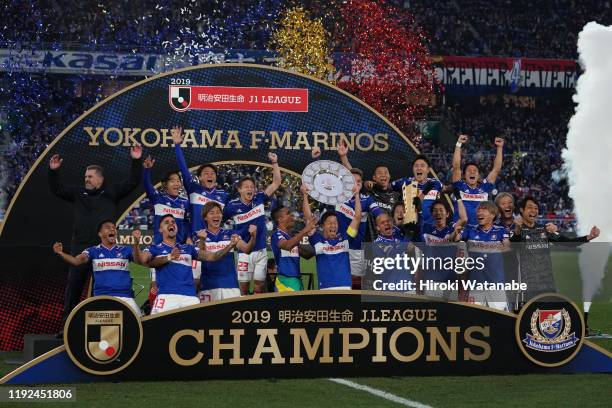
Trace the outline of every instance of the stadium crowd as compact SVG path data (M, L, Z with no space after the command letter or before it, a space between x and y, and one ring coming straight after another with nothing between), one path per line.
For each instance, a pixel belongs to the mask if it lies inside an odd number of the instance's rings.
M178 41L194 48L210 47L266 49L270 34L270 27L281 6L280 0L266 0L247 2L234 0L216 1L189 0L178 6L169 0L150 2L135 1L127 3L116 1L101 3L94 6L87 2L55 0L25 2L12 0L0 8L4 29L0 35L0 43L17 45L42 43L73 43L81 49L126 49L159 51ZM434 6L428 0L388 0L394 5L408 10L429 36L431 53L440 55L519 56L537 58L576 58L576 41L578 33L587 22L594 21L607 25L612 23L612 12L609 1L583 0L555 0L536 5L527 0L446 0L436 1ZM315 14L327 19L334 9L315 1L306 1L306 5ZM62 12L69 7L70 13Z

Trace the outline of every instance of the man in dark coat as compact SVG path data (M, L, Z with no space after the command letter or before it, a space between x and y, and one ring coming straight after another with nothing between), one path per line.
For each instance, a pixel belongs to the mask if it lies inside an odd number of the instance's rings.
M105 180L103 167L96 165L87 166L84 177L84 186L71 186L63 184L60 179L60 170L63 160L58 154L53 155L49 162L48 180L50 191L55 195L63 200L73 203L73 231L71 240L70 255L77 256L86 248L98 244L99 239L97 233L98 225L101 221L110 219L116 220L118 216L117 211L119 201L131 193L140 183L142 176L142 166L140 161L142 154L142 146L136 144L130 148L131 168L129 179L116 183L111 183ZM65 292L63 315L63 322L80 300L84 285L91 273L91 263L76 267L69 267L68 280Z

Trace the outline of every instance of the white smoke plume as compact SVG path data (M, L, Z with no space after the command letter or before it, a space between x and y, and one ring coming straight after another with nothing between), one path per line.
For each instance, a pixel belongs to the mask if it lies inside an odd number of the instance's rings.
M578 223L578 234L587 235L594 224L601 228L600 244L583 245L579 261L583 286L583 301L590 302L601 284L611 248L608 243L612 242L612 140L612 105L610 101L612 93L612 26L608 27L591 22L585 25L578 38L578 48L579 58L583 73L577 81L576 93L573 98L576 104L575 113L569 123L569 130L567 136L567 148L563 150L562 155L569 185L569 194L574 202L574 208Z

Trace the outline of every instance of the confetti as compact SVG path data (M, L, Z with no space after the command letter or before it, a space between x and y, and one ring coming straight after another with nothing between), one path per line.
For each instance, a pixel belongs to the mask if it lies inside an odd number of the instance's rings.
M277 51L279 55L277 66L297 72L307 74L334 83L335 79L334 75L335 69L331 61L329 44L330 37L323 27L321 20L310 18L308 13L301 7L295 7L282 12L278 22L278 28L272 33L271 48Z
M435 78L430 54L425 45L425 40L423 35L414 23L414 18L406 12L388 5L380 0L347 0L340 8L344 29L339 40L344 44L352 44L345 51L353 54L347 71L342 73L349 79L338 82L338 86L358 97L380 112L414 140L418 137L413 130L414 121L421 118L424 112L424 102L433 96L434 90L439 84Z

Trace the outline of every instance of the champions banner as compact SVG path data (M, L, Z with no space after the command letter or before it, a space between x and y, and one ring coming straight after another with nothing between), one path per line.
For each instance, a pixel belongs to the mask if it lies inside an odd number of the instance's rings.
M275 54L267 51L253 50L230 50L212 49L201 53L194 58L182 58L160 54L47 50L22 50L0 49L0 71L44 72L66 74L115 75L140 77L156 74L178 68L207 63L246 63L271 64L279 60ZM484 87L496 89L503 88L513 92L519 89L570 89L574 87L579 74L579 66L575 60L563 60L518 58L443 56L433 57L437 78L451 92L456 91L455 87L479 88ZM340 72L350 72L349 68L352 54L344 53L333 53L334 63ZM348 76L340 76L339 81L348 80Z
M530 302L519 316L478 306L443 302L420 296L362 291L323 291L273 294L208 303L138 319L127 304L109 297L92 298L80 304L69 317L64 334L64 345L34 360L0 380L4 384L66 383L105 381L142 381L379 376L471 375L561 372L612 372L612 357L584 340L584 324L579 310L567 299L554 295L547 295Z

